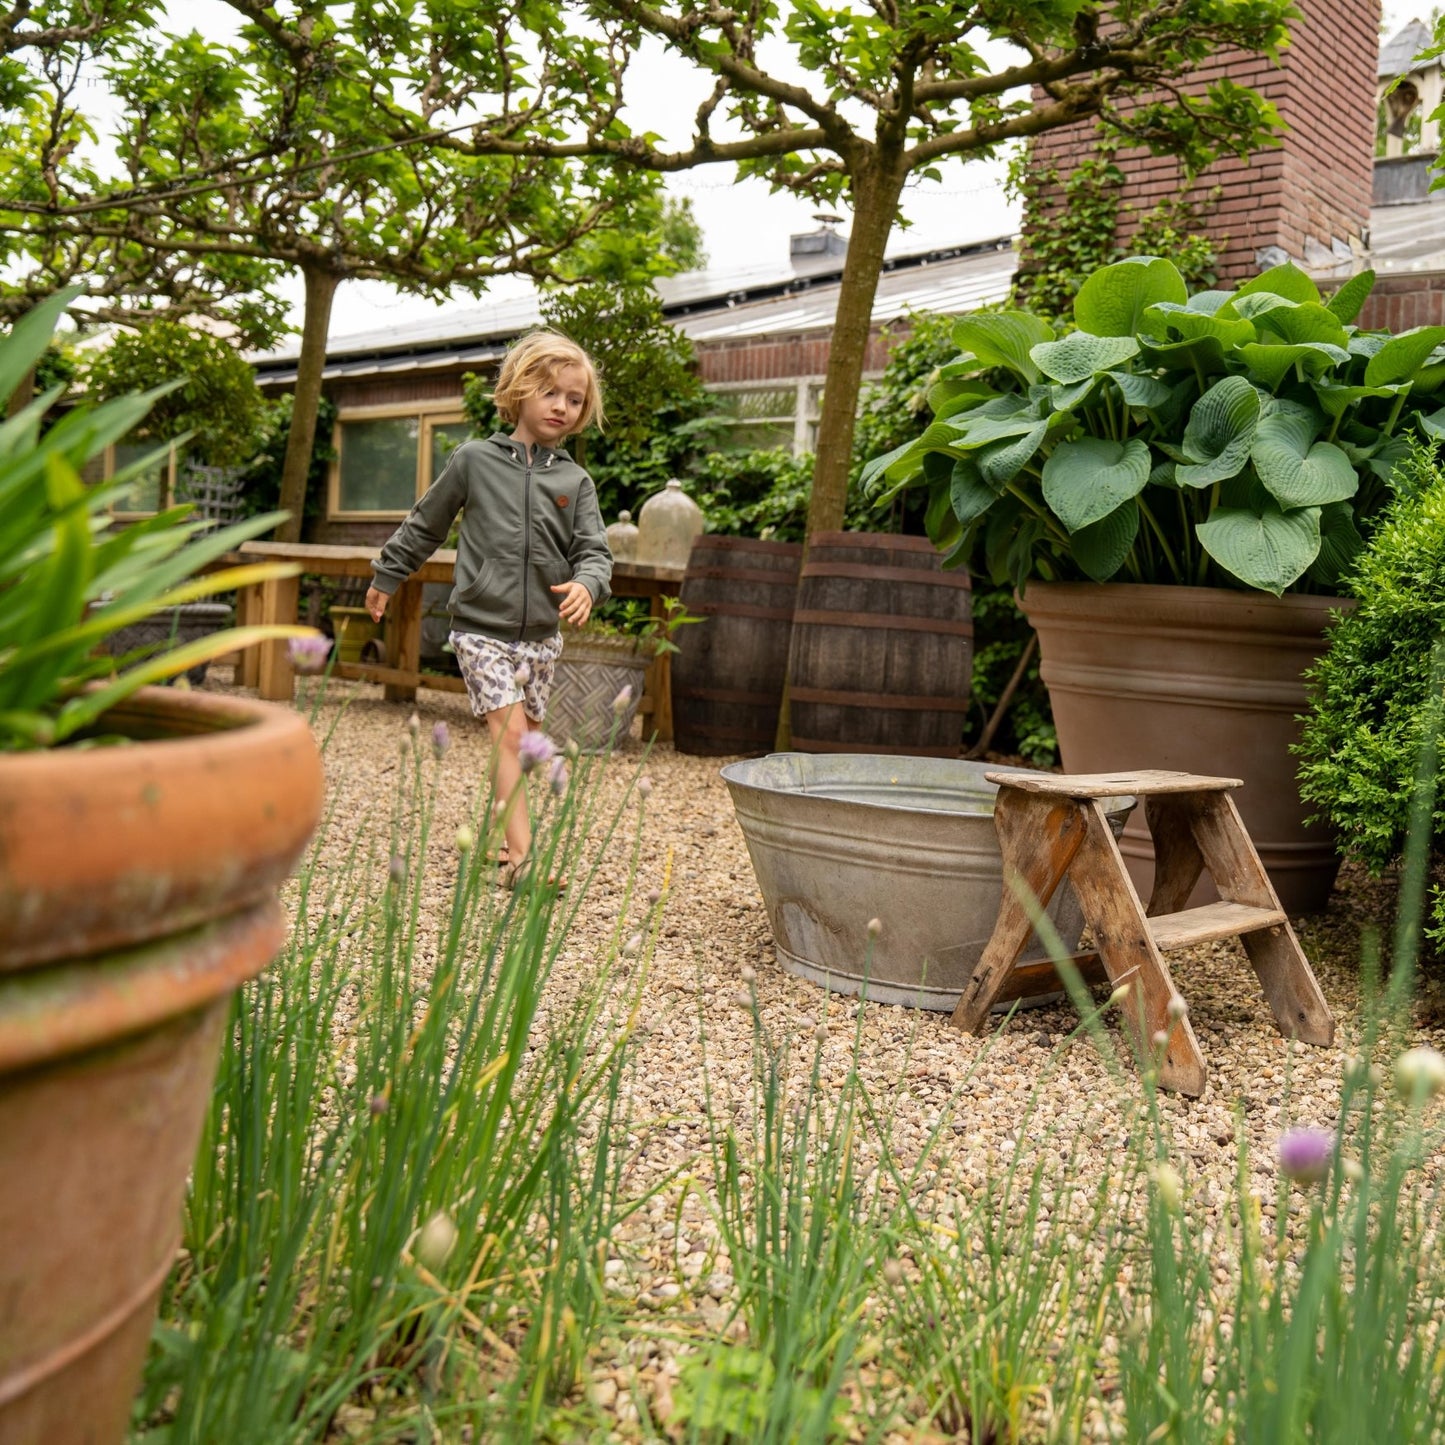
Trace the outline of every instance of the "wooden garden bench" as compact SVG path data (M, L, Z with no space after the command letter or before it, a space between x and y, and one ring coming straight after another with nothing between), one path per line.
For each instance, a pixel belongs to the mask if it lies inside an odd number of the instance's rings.
M383 684L387 701L413 701L418 685L464 693L466 684L458 677L421 672L422 585L430 582L453 583L456 551L442 548L393 594L386 616L386 663L339 663L333 668L334 676ZM232 564L277 561L296 564L302 572L340 578L370 579L377 546L248 541L225 559ZM286 641L262 644L241 654L237 681L256 689L264 700L290 700L295 682ZM240 590L237 621L243 624L296 622L299 603L299 576L291 575ZM611 587L614 596L650 598L653 616L664 616L662 597L679 593L684 569L631 563L614 563ZM642 710L661 741L672 740L669 654L656 658L644 676Z
M1334 1020L1229 793L1241 780L1164 771L1067 775L987 773L998 788L995 816L1005 880L999 915L989 942L952 1016L955 1027L979 1032L993 1003L1005 994L1015 962L1032 932L1034 919L1067 875L1093 936L1095 953L1078 956L1086 966L1096 958L1112 986L1131 985L1124 1012L1144 1053L1154 1052L1161 1034L1165 1039L1159 1082L1167 1088L1197 1097L1206 1085L1205 1061L1163 955L1207 941L1239 936L1282 1034L1322 1046L1333 1042ZM1143 799L1155 852L1155 881L1147 909L1141 904L1100 800L1130 795ZM1202 872L1212 876L1221 901L1190 909L1185 906ZM1056 977L1038 981L1036 992L1058 987Z

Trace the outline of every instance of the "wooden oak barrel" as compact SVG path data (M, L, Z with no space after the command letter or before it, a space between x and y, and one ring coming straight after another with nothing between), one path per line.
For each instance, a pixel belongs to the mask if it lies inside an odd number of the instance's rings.
M679 594L686 610L705 621L681 627L673 637L679 649L670 662L675 747L679 752L697 755L755 755L773 750L786 672L801 545L728 536L703 535L694 541Z
M941 570L941 555L926 538L879 534L831 532L814 535L801 574L794 620L790 716L793 747L800 751L886 753L944 757L958 757L969 699L973 645L971 594L966 572Z

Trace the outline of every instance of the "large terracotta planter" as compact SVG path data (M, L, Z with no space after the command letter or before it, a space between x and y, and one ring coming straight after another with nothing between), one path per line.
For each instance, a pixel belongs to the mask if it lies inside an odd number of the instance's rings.
M105 716L104 731L136 739L137 744L0 757L0 1273L0 1439L11 1445L122 1441L160 1290L175 1254L184 1190L210 1093L230 993L267 964L285 935L276 893L319 820L323 775L309 728L298 714L251 701L152 688Z
M1332 612L1354 605L1343 599L1170 586L1031 582L1019 604L1039 636L1042 678L1048 687L1065 770L1076 772L1161 768L1242 778L1245 785L1234 797L1284 907L1293 914L1316 911L1324 907L1339 864L1332 835L1322 827L1306 827L1291 751L1306 704L1302 674L1323 653ZM1136 885L1146 903L1153 877L1152 847L1142 818L1136 813L1120 841Z

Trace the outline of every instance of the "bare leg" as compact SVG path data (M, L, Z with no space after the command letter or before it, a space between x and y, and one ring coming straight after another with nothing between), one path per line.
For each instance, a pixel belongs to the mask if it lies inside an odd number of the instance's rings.
M531 846L531 832L525 781L520 767L519 746L524 734L542 726L525 715L523 705L519 702L487 713L486 719L493 746L490 770L493 792L494 819L499 813L502 822L510 864L516 868L526 856Z

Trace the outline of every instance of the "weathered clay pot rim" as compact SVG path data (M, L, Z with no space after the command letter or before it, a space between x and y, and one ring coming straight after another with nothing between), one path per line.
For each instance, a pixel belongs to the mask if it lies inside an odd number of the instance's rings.
M275 899L267 898L226 918L106 956L59 962L41 970L0 973L0 1075L12 1074L115 1042L224 997L261 971L285 938L285 920Z
M1031 581L1023 592L1015 595L1021 611L1057 614L1075 611L1069 599L1086 598L1091 614L1123 614L1132 621L1197 630L1201 611L1234 616L1247 625L1252 616L1265 615L1272 625L1309 632L1318 631L1320 612L1332 610L1348 611L1356 605L1353 598L1289 592L1280 597L1266 592L1166 584Z
M620 666L645 665L650 662L658 646L654 641L630 636L579 633L565 637L560 661L583 661L581 654L590 652L597 655L603 660Z
M310 727L298 712L251 699L152 687L143 689L102 716L101 731L135 736L135 745L55 749L0 757L0 975L62 959L124 948L226 915L272 892L295 864L321 813L322 779Z

